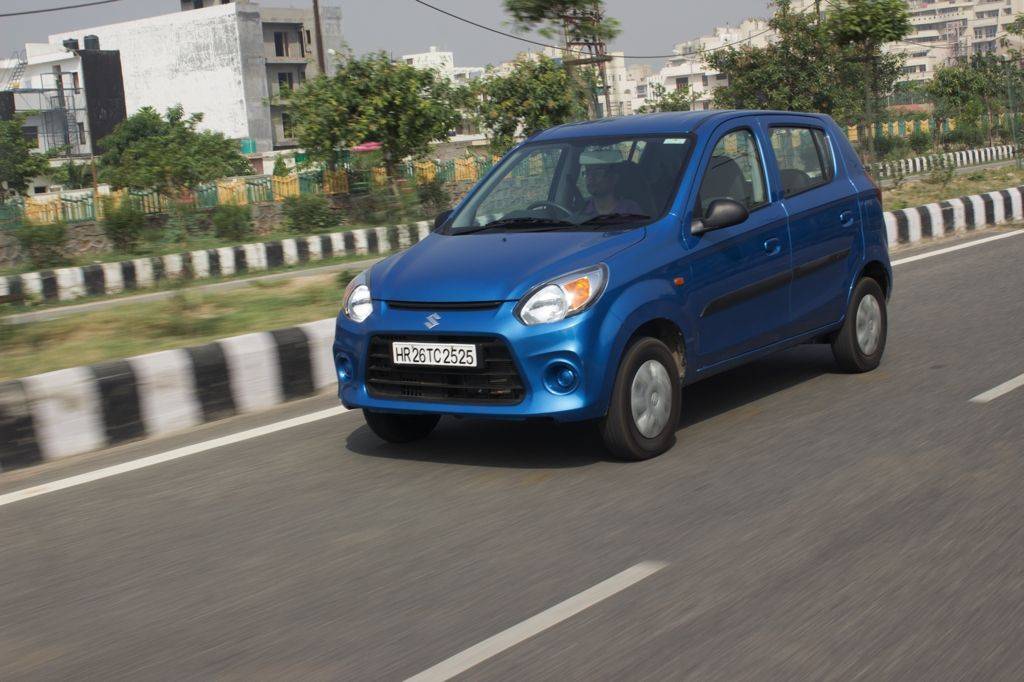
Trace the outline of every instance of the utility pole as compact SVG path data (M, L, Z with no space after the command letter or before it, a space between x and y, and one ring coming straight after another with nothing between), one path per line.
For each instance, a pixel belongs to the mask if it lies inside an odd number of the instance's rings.
M562 17L566 44L566 53L575 53L577 57L562 60L566 67L589 65L596 65L604 100L604 116L611 116L610 89L608 85L606 65L612 58L606 54L606 46L602 38L593 35L594 29L589 27L598 27L604 19L599 4L595 3L592 9L584 10L573 10ZM594 110L592 114L596 117L597 102L595 95L590 98Z
M312 0L313 11L314 15L314 27L316 35L317 55L318 67L322 75L327 75L325 55L321 26L321 20L319 4L319 0Z

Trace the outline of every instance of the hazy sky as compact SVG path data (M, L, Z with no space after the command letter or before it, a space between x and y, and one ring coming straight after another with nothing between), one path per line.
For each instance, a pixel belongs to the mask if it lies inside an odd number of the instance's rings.
M479 66L500 63L528 45L492 34L454 20L408 0L321 0L322 4L342 7L344 37L357 54L381 48L396 55L426 51L430 45L453 51L458 66ZM766 16L768 0L721 0L717 2L690 0L605 0L608 14L621 21L623 33L610 47L631 54L668 54L675 43L694 37L718 25L737 22L749 16ZM48 34L178 11L179 0L121 0L108 5L12 18L0 18L0 58L9 56L26 42L44 42ZM429 0L435 5L483 24L506 29L501 0ZM83 0L0 0L0 13L75 4ZM310 6L310 0L263 0L260 4L271 6Z

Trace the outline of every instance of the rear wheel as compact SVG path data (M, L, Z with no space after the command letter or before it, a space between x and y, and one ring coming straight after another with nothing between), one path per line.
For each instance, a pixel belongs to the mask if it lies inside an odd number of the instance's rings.
M396 443L407 443L424 438L430 434L440 420L440 415L432 414L404 414L377 412L364 409L363 413L367 424L376 435L387 442Z
M669 348L660 340L653 338L643 338L636 341L626 350L614 384L608 413L600 423L600 430L605 446L614 456L629 460L645 460L662 453L672 446L678 421L680 405L680 383L675 359Z
M833 354L837 363L844 371L857 373L871 371L879 365L885 348L887 333L887 316L885 296L879 284L872 278L864 277L857 284L851 297L844 324L836 334L831 345Z

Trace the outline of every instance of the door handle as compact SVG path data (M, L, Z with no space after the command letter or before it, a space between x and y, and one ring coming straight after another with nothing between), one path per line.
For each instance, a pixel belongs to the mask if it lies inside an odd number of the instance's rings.
M770 238L765 241L763 245L766 252L770 255L776 255L781 252L781 241L777 238Z
M840 223L842 227L849 227L853 225L854 219L854 214L852 210L847 210L840 213L839 217Z

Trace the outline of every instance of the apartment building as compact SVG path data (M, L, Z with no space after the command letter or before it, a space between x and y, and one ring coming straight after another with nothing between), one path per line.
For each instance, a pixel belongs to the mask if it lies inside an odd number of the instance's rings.
M282 88L292 88L319 72L315 21L311 10L264 7L252 1L182 0L180 12L49 35L49 44L58 46L65 40L95 35L106 48L120 51L126 107L129 114L146 105L161 111L180 102L187 112L203 112L203 127L239 140L245 152L261 152L292 147L297 143L279 97ZM321 9L324 50L341 48L341 10L328 7ZM333 57L325 54L323 61L329 74L333 68Z
M418 69L431 69L454 83L465 84L483 76L485 71L484 67L461 67L455 66L454 52L442 51L435 46L430 46L428 52L403 55L401 59L406 63Z
M976 54L1005 53L1004 42L1008 41L1020 49L1020 40L1007 36L1005 28L1019 14L1024 11L1024 0L907 0L913 32L903 41L891 44L886 48L905 55L904 80L916 81L930 79L938 67Z
M66 163L68 159L82 164L95 153L101 153L101 139L126 117L125 100L119 51L101 49L98 39L90 35L85 38L83 47L73 39L62 45L28 44L16 57L0 61L0 120L9 120L18 115L26 116L21 129L24 136L39 153L53 156L52 163ZM39 177L30 182L30 191L36 193L49 191L51 183L47 177Z

